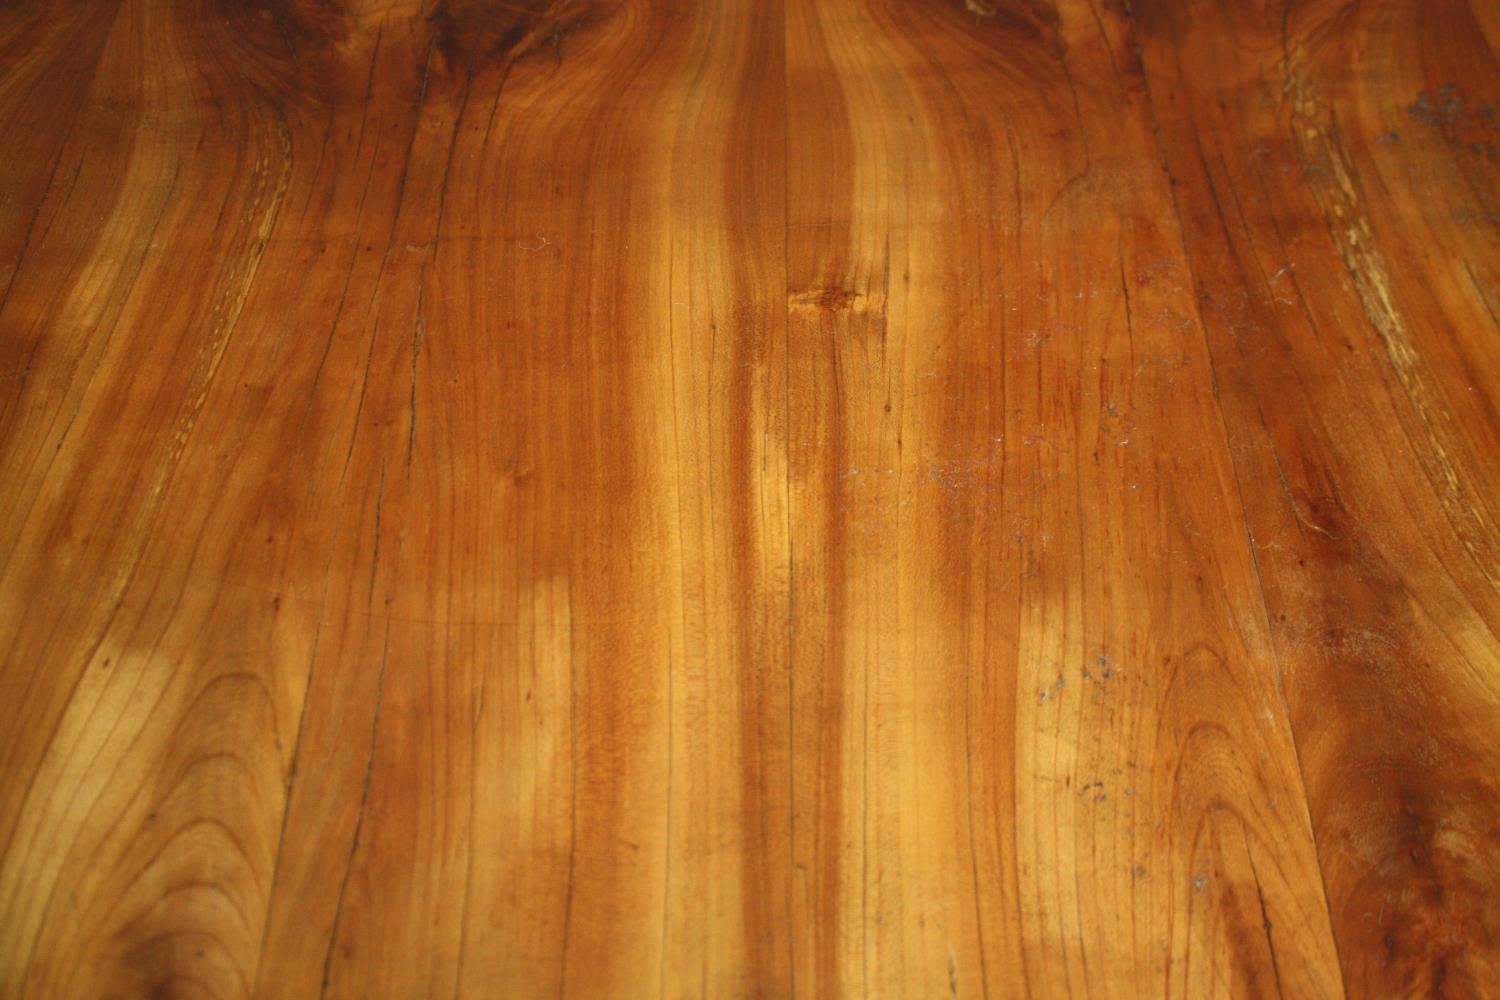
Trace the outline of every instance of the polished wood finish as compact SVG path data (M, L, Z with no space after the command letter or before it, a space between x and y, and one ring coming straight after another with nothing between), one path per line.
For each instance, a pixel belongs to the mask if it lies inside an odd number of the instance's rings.
M1500 123L1500 6L1471 0L701 0L92 0L12 0L0 16L0 706L0 994L7 997L1474 996L1500 991Z

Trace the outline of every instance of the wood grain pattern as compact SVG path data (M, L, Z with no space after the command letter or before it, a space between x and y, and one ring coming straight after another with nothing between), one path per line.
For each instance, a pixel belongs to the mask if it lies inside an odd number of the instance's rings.
M1500 7L1470 0L919 0L97 0L12 0L0 16L0 388L0 997L1486 996L1500 989L1500 122Z

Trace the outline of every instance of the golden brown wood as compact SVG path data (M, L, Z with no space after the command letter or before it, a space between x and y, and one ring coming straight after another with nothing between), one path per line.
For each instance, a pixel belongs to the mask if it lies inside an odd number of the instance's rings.
M1500 7L1480 2L1117 0L348 0L14 0L0 19L0 535L0 994L6 997L1481 996L1500 992L1500 191Z

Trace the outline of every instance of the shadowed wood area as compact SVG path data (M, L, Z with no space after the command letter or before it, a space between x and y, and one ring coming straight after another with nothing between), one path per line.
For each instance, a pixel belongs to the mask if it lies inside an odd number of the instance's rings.
M1443 0L11 0L0 9L0 952L0 997L1477 997L1500 992L1500 3Z

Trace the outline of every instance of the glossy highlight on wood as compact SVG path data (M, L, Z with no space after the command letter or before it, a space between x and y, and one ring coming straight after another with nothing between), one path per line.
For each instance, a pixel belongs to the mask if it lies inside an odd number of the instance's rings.
M1500 989L1500 5L1470 0L11 0L0 12L0 707L0 997L1479 997Z

